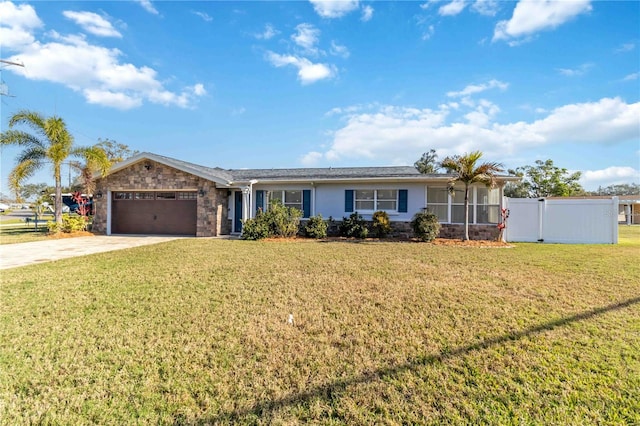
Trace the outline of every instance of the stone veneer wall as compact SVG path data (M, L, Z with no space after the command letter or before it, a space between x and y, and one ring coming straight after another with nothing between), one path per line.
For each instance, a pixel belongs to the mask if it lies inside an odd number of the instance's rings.
M496 240L499 235L499 230L495 224L481 224L479 225L469 224L469 238L472 240ZM438 237L448 239L462 239L464 234L464 224L441 224L441 228ZM401 238L410 238L414 237L410 222L391 222L392 232L390 237ZM328 236L339 236L339 225L342 221L333 221L328 228ZM366 221L370 229L372 222Z
M146 160L134 164L129 167L97 180L95 193L100 192L104 194L102 199L94 199L95 214L93 224L93 231L99 233L106 233L107 227L107 215L108 191L183 190L203 190L206 195L197 197L197 212L196 237L207 237L230 233L230 224L226 219L228 202L228 190L216 188L216 183L156 162Z

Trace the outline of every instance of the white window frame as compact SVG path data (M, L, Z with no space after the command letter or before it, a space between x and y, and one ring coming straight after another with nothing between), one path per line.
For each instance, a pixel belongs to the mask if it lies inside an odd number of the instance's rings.
M469 207L470 217L469 224L494 224L493 222L483 223L478 222L478 186L471 186L469 189ZM465 223L463 222L452 222L453 214L453 206L460 206L464 207L464 201L461 203L453 203L454 196L450 193L447 194L447 220L439 223L456 224ZM428 198L429 190L441 190L444 186L432 186L426 185L425 203L428 210L430 206L442 206L446 203L428 203ZM496 204L480 204L480 206L498 206L498 212L501 206L499 202ZM456 186L456 190L464 191L464 187ZM487 189L490 190L500 191L500 188ZM498 192L498 200L500 200L500 192Z
M304 204L304 194L303 189L278 189L274 190L265 190L265 208L269 209L274 193L280 193L282 204L286 207L292 207L297 209L303 212ZM287 202L286 197L286 192L292 192L294 191L300 193L300 202Z
M398 213L399 199L399 189L378 189L362 188L360 189L355 189L354 192L353 202L354 204L354 211L357 211L358 213L371 214L377 211L384 211L388 213ZM382 209L378 208L378 201L395 201L395 209ZM395 200L390 199L386 198L378 199L378 191L395 191ZM357 197L358 191L373 191L373 200L365 199L358 199ZM371 210L367 209L358 209L357 206L358 201L366 201L368 202L373 201L374 209Z

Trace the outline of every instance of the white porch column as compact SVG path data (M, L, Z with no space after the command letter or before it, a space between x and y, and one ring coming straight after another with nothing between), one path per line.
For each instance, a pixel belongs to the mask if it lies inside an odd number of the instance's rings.
M243 222L251 218L251 188L249 187L244 187L242 190L243 201L242 206L243 204L242 218Z

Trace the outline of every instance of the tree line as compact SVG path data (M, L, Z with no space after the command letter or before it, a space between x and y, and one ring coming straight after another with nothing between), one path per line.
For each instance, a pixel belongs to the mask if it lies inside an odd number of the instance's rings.
M616 184L604 187L600 186L596 191L586 191L579 183L582 173L578 171L571 173L565 168L556 166L552 160L537 160L534 165L528 165L506 170L509 175L521 177L521 181L516 183L510 182L505 185L504 195L511 198L532 198L578 196L604 195L609 196L634 195L640 194L640 184L636 183L622 184ZM424 154L413 164L419 172L425 174L435 174L444 168L443 163L438 161L436 151L432 149Z

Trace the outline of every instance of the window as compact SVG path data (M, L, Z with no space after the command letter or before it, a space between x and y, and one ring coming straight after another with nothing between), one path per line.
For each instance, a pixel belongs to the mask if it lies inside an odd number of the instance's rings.
M174 192L160 192L156 193L156 199L159 200L175 200L176 198L176 193Z
M114 192L114 199L117 200L131 200L133 197L133 193L129 192Z
M448 187L427 187L427 209L437 215L440 222L459 223L464 223L464 186L454 187L454 191L450 193ZM500 211L500 189L489 189L483 186L473 186L469 188L469 223L483 224L490 223L498 223Z
M449 195L447 187L428 187L427 192L427 207L429 211L437 216L440 222L449 222L448 211L448 203Z
M137 192L134 194L134 198L137 200L153 200L154 198L154 193L152 192Z
M271 202L275 200L279 200L284 206L289 207L295 208L302 211L303 209L303 190L276 190L268 192L267 205L271 204Z
M500 210L499 189L491 189L484 187L478 187L476 190L476 200L477 208L476 223L493 223L497 224L499 221Z
M363 211L374 211L378 210L393 211L398 211L398 190L355 190L354 192L355 210L360 212Z
M464 197L465 191L463 187L459 188L455 187L452 195L451 206L451 223L464 223L464 212L465 208L464 203ZM469 216L469 223L473 223L473 188L469 188Z
M179 192L177 193L179 201L180 200L193 200L197 198L197 193L195 192Z

